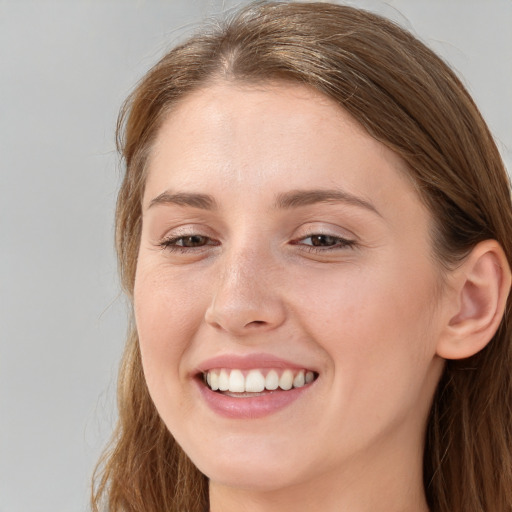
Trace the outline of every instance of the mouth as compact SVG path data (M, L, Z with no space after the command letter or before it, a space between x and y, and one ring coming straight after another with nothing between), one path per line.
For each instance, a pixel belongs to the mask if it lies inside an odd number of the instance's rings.
M232 354L223 354L202 362L193 374L203 401L213 413L230 420L253 420L276 414L295 403L306 404L316 396L312 391L320 374L315 370L271 354L254 353L243 356Z
M198 376L206 386L212 391L228 396L236 398L247 398L261 396L276 392L284 392L308 386L318 378L318 373L307 369L285 368L261 368L245 369L223 368L215 368L203 372Z

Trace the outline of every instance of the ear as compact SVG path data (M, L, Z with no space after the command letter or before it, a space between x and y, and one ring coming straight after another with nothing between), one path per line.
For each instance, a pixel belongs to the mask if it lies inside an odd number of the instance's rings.
M449 277L450 285L450 290L447 308L448 315L441 335L438 341L437 354L446 359L460 359L469 357L477 353L487 345L497 331L503 316L511 286L511 271L504 252L499 243L494 240L485 240L474 247L461 266L454 270Z

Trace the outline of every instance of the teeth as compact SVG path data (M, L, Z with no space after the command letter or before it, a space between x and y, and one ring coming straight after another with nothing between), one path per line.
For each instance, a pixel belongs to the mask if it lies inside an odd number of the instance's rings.
M266 380L262 373L257 370L251 370L248 374L245 381L245 392L262 392L265 388L265 384Z
M207 377L207 382L211 389L215 391L219 389L219 375L215 372L208 372Z
M288 390L292 388L293 384L293 372L290 370L285 370L281 376L279 380L279 387L284 390Z
M234 393L260 393L266 390L273 391L279 388L285 391L295 388L299 388L312 382L316 377L313 371L285 369L279 376L279 370L271 369L269 371L256 369L249 370L244 376L244 371L237 369L216 369L206 372L205 380L209 387L214 391L226 391Z
M229 389L229 375L227 371L222 369L219 375L219 390L222 391L228 391Z
M232 370L230 374L229 381L229 392L245 392L245 380L243 374L240 370Z
M275 370L271 370L267 375L265 379L265 388L268 390L276 390L279 386L279 378L278 374Z
M296 388L301 387L305 385L305 378L304 371L300 371L295 377L293 380L293 387Z

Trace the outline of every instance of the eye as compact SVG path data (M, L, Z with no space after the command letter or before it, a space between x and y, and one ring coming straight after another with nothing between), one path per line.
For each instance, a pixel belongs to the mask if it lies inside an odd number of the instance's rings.
M173 239L174 245L185 247L198 247L203 246L208 244L209 238L205 236L199 235L189 235L191 236L186 236Z
M175 236L164 239L158 244L164 249L175 251L185 251L196 248L202 248L206 246L220 245L216 241L207 236L196 234L190 234L192 235L179 236Z
M336 250L341 250L353 247L356 243L355 240L350 240L342 237L326 234L316 233L318 234L312 234L292 242L292 244L302 246L303 249L314 252L322 252Z
M341 239L330 235L319 234L317 235L311 235L303 240L303 243L317 247L331 247L337 245ZM309 239L310 243L305 243Z

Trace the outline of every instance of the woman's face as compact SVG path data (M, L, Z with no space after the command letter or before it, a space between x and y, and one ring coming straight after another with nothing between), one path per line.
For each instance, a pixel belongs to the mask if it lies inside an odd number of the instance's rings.
M297 85L249 86L218 83L188 96L163 123L152 153L143 204L143 227L135 284L135 314L147 384L158 411L179 444L214 484L259 489L275 489L344 473L357 480L358 476L421 465L423 433L431 399L443 365L435 353L442 322L442 289L429 238L430 217L407 178L404 164L396 155L368 135L349 115L323 96Z

